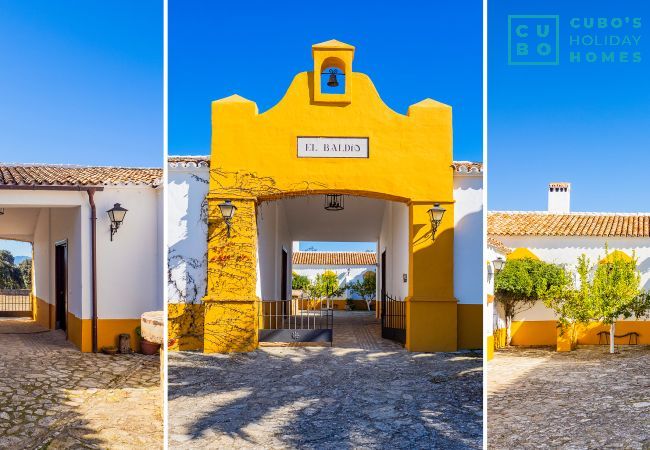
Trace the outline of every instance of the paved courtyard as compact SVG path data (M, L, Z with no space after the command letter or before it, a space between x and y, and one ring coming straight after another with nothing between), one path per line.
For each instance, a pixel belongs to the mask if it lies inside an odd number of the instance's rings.
M33 448L64 449L90 448L153 449L162 448L161 392L158 356L85 354L65 340L64 332L45 330L29 321L0 319L0 448L28 449Z
M370 313L337 313L335 320L335 347L265 348L252 353L229 355L208 355L190 352L175 352L170 354L169 378L170 448L295 448L318 449L377 448L442 448L447 449L482 448L482 359L480 353L467 352L427 354L406 352L399 345L379 338L379 326Z
M550 349L512 349L496 352L495 357L487 366L488 386L488 449L536 448L549 449L603 449L607 448L650 449L650 346L620 346L620 354L609 355L605 346L584 346L571 353L558 353Z

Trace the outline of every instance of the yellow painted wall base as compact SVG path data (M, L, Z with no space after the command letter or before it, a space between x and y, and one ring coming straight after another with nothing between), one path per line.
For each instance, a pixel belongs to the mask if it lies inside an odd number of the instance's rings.
M575 349L577 344L576 328L573 326L569 327L561 328L556 328L557 337L556 350L559 352L569 352Z
M168 313L168 349L173 350L196 350L200 351L203 350L204 320L204 304L169 303L167 307Z
M487 358L488 361L492 360L494 356L494 349L495 351L494 342L494 337L492 336L487 336L486 340Z
M53 323L54 305L51 305L42 299L38 297L34 296L33 305L33 318L36 322L38 324L44 327L52 329L53 327Z
M407 298L406 302L407 320L407 328L406 349L415 352L442 352L456 351L458 347L457 320L458 309L456 300L440 301Z
M258 301L254 300L247 301L241 300L234 301L222 300L206 300L204 304L204 339L203 352L208 353L250 352L258 348Z
M616 335L623 335L631 332L635 332L639 333L638 344L643 345L650 345L650 321L620 321L616 323L615 332ZM581 345L595 345L599 344L599 332L604 331L609 332L610 326L598 323L594 323L586 326L580 326L578 332L577 343ZM623 338L616 338L614 343L620 345L627 344L630 342L628 337ZM600 344L604 344L607 341L601 337Z
M458 322L458 349L481 349L483 341L483 305L479 304L458 304L458 310L457 314Z
M139 339L134 331L140 324L140 319L98 319L98 335L97 340L99 352L103 346L118 346L118 342L119 334L125 333L130 335L131 350L135 351L139 351ZM92 319L81 319L72 313L68 313L68 339L83 352L92 352Z
M555 346L557 342L557 322L553 320L551 321L513 321L511 327L511 334L512 338L511 345L518 346Z
M570 351L577 345L602 345L606 342L604 338L599 339L598 333L602 331L609 332L609 326L598 323L578 326L571 334L566 331L563 335L559 334L556 321L514 321L512 325L512 345L519 346L556 346L557 351ZM623 335L633 331L640 334L637 344L644 345L650 345L650 321L619 321L616 326L616 335ZM621 345L630 343L629 337L617 338L615 343Z

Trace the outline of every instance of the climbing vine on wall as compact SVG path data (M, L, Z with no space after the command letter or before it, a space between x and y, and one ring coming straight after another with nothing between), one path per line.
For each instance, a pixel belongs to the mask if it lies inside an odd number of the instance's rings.
M207 227L208 254L201 260L189 257L170 250L168 278L170 297L178 300L179 304L169 307L170 348L181 348L194 349L200 349L202 344L221 347L239 339L247 339L255 325L247 322L255 319L256 311L247 311L242 304L224 303L202 303L203 295L220 300L248 298L254 300L256 287L257 220L263 220L257 201L264 201L328 189L325 184L306 181L295 183L282 190L273 178L241 171L227 171L221 168L212 168L208 180L193 174L192 178L196 181L212 185L207 197L223 199L232 199L238 208L232 222L231 236L227 238L227 229L215 201L212 206L205 197L201 204L199 227ZM203 272L206 277L201 284L196 278L196 274ZM205 330L220 330L217 333ZM207 286L205 292L200 286ZM254 303L247 306L255 308Z

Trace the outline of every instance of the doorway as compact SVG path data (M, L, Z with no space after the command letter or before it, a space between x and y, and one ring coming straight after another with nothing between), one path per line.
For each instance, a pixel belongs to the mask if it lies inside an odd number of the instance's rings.
M287 287L289 282L288 275L288 252L283 247L282 252L281 281L280 279L281 287L281 300L289 300Z
M67 335L67 312L68 308L67 301L67 264L68 260L67 255L67 241L64 241L55 243L55 329L65 330Z

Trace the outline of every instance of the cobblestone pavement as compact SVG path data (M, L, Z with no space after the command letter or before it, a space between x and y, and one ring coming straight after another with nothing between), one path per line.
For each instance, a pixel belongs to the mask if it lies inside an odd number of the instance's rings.
M488 387L488 448L493 449L561 449L602 449L609 448L650 449L650 346L619 346L620 354L607 354L605 346L585 346L569 353L558 353L550 349L512 349L496 352L493 360L487 365Z
M381 338L381 326L379 321L375 317L375 311L334 311L333 333L334 339L333 346L343 348L358 348L368 350L385 350L396 351L402 348L400 344L393 341Z
M7 330L15 331L17 325L3 320L0 324L0 448L28 449L33 448L63 449L74 448L116 448L125 449L138 448L155 449L162 448L161 392L160 388L159 357L135 354L114 356L82 353L66 340L63 331L27 333L22 323L18 334L7 334Z
M372 448L436 448L447 449L482 448L482 359L480 354L469 352L428 354L406 352L398 345L380 340L372 315L360 314L347 324L340 320L335 329L335 347L265 348L252 353L228 355L207 355L189 352L174 352L169 355L169 404L170 448L289 448L322 449Z

